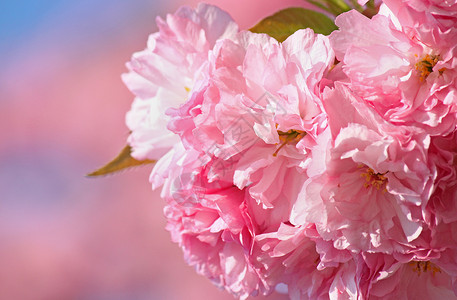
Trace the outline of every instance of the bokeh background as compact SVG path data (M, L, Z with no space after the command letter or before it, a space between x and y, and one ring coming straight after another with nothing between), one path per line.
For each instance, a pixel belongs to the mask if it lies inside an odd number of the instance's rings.
M0 300L56 300L67 299L90 300L179 300L234 299L229 295L219 290L185 263L180 249L170 241L162 211L163 204L158 191L152 191L148 180L149 166L98 179L88 179L83 175L113 158L125 144L128 131L124 124L124 116L133 98L120 79L120 74L126 71L125 65L132 53L145 47L147 36L156 30L155 17L171 13L184 4L195 6L198 0L82 0L78 1L50 0L0 0ZM249 28L262 18L288 6L304 6L305 0L221 0L207 2L215 4L230 12L242 28ZM281 295L271 295L266 299L287 299Z

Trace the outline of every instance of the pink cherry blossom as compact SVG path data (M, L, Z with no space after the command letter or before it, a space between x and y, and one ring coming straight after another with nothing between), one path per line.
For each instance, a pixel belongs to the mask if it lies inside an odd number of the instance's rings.
M378 111L387 121L401 125L411 125L420 127L432 134L444 134L452 131L456 124L456 106L457 102L456 93L457 88L456 63L457 31L440 32L440 29L429 24L425 24L419 28L402 28L395 20L390 17L379 14L370 19L355 11L350 11L337 17L336 23L341 29L332 33L330 38L337 57L343 64L343 69L350 80L349 86Z
M364 260L363 267L359 269L358 277L361 277L361 284L364 288L369 299L457 299L457 297L452 288L454 277L447 273L434 261L417 261L401 262L397 261L391 256L380 254L364 254Z
M263 234L256 237L257 245L260 249L253 254L259 256L258 260L264 267L259 270L269 285L277 284L287 286L287 291L291 299L356 299L360 292L356 279L356 265L352 255L348 251L334 249L332 244L322 240L313 224L296 227L286 224L281 224L280 228L275 232Z
M218 164L225 161L219 159L205 160L198 156L198 152L191 150L185 151L181 148L175 148L169 158L159 161L162 165L154 169L153 173L163 185L162 197L168 202L165 212L168 224L167 229L171 232L173 240L182 247L187 262L196 267L197 272L211 279L215 284L224 288L237 297L243 299L252 294L267 294L274 290L275 284L268 283L259 265L257 256L253 254L259 247L255 241L255 237L266 232L276 232L283 221L287 219L290 213L291 205L286 199L295 197L301 182L296 182L301 177L296 173L289 171L282 187L277 195L269 197L276 209L264 209L258 200L254 199L249 188L239 189L230 181L233 177L233 172L228 165L223 171ZM213 178L212 173L219 169L219 175L224 172L229 173L225 177L228 181Z
M214 6L201 4L194 10L188 7L181 7L174 15L167 15L166 19L157 18L159 32L152 34L149 38L147 48L133 55L131 62L126 65L131 71L123 76L123 80L136 97L131 109L127 114L126 119L127 125L131 131L128 142L132 149L132 156L140 160L147 159L158 159L176 144L179 140L177 136L166 129L168 120L164 112L170 107L177 107L185 101L196 80L199 76L199 71L206 62L208 53L218 39L229 38L234 36L238 30L237 25L227 13Z
M320 100L322 78L333 62L333 55L326 37L314 34L313 30L300 30L291 36L282 44L262 34L242 32L233 40L220 40L210 54L206 78L198 83L198 88L194 89L187 102L177 109L168 112L173 119L169 125L170 129L180 135L185 147L201 151L204 155L213 156L226 161L234 168L233 183L241 189L248 186L251 194L264 208L287 207L280 203L272 204L281 192L285 178L294 178L287 171L293 172L298 181L303 181L305 176L303 171L295 171L305 167L308 149L315 144L315 138L327 124Z
M431 144L429 152L430 159L437 169L437 177L435 181L435 188L427 207L428 211L427 212L431 214L430 218L433 218L433 223L438 223L442 222L446 223L457 222L457 217L455 213L457 206L457 168L455 162L455 158L457 151L457 134L455 131L446 136L433 137L431 140Z
M254 228L246 209L246 191L236 188L229 182L208 182L206 173L204 168L189 170L184 168L173 178L169 178L167 193L164 197L167 202L165 209L165 215L167 219L167 228L172 236L172 240L180 245L183 250L187 263L195 267L197 272L209 278L215 284L225 289L240 299L246 299L250 294L265 293L269 292L269 287L265 285L252 264L249 252L252 246Z
M441 30L445 31L452 28L457 28L457 1L453 0L409 0L403 1L387 0L382 1L389 7L401 23L405 26L415 27L425 23L437 25Z
M326 240L332 240L336 249L348 249L355 252L362 251L371 251L389 253L396 251L402 252L407 251L404 245L417 239L424 227L424 221L422 217L422 208L426 205L430 195L435 172L427 166L426 150L429 140L427 136L416 132L411 128L392 126L377 115L375 111L354 95L343 85L337 84L335 90L327 90L324 104L329 120L329 132L322 136L312 153L312 161L308 170L309 179L305 183L295 204L291 218L293 224L315 223L320 234Z

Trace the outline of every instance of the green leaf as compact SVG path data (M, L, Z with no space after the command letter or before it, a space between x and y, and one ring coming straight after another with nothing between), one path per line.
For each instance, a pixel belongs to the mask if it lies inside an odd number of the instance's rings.
M348 5L345 1L341 0L305 0L309 3L334 15L335 16L337 16L342 13L348 11L352 9L352 7ZM357 2L357 0L350 0L350 2L354 4L354 3L358 6L354 6L354 8L356 7L360 7Z
M147 164L155 163L155 160L144 160L140 161L135 159L131 156L131 147L127 145L120 153L117 157L107 164L101 168L97 170L86 175L86 176L90 177L94 177L101 176L113 173L132 167Z
M298 7L292 7L280 11L264 19L252 28L249 30L255 33L266 33L280 42L284 41L289 36L299 29L309 28L313 29L316 33L327 35L337 28L332 20L324 14Z

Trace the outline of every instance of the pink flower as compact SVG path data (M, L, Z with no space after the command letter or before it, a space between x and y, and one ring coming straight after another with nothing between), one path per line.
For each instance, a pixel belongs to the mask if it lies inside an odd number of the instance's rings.
M442 222L446 223L457 222L457 216L455 212L457 211L457 169L456 164L457 142L457 133L455 131L446 136L442 136L432 137L429 152L430 161L437 167L437 177L435 181L435 186L434 191L427 206L427 213L429 213L430 221L432 223L438 224Z
M364 102L355 96L343 85L337 84L335 90L326 90L324 104L329 120L329 131L321 135L317 145L312 152L312 161L308 169L309 178L305 183L292 211L291 222L296 225L315 223L318 231L324 240L332 241L335 248L351 250L356 253L364 251L390 253L394 251L403 252L408 251L407 244L417 239L425 226L422 213L430 196L435 173L434 169L428 167L426 150L429 142L429 137L416 131L412 128L393 126L381 118Z
M326 37L314 34L313 30L299 30L281 44L266 35L242 32L233 40L220 40L211 52L206 76L192 92L187 102L178 109L168 110L173 119L169 125L170 129L180 135L185 147L194 149L209 157L215 157L228 162L234 171L232 179L235 185L242 189L248 186L252 197L266 208L281 207L285 208L291 205L284 199L284 204L272 202L280 195L285 178L297 178L295 182L302 182L305 177L303 170L307 162L307 151L315 142L315 137L326 127L326 118L322 112L321 95L321 80L334 61L333 53ZM287 175L288 169L295 175ZM218 170L212 173L217 177Z
M404 1L388 0L382 1L389 7L398 19L404 26L415 27L424 24L436 24L443 31L453 28L457 28L457 1L453 0L408 0Z
M315 226L311 224L304 226L296 227L283 223L276 232L263 234L256 237L258 252L254 252L263 267L259 270L269 285L286 286L290 299L356 299L360 293L356 277L356 265L351 254L345 250L337 250L329 243L322 240L316 230Z
M173 15L167 15L166 21L157 17L158 32L151 35L146 49L133 55L131 62L127 64L130 72L123 75L123 80L136 97L131 109L127 114L126 122L131 132L127 142L132 148L132 156L139 160L148 159L158 159L179 141L178 137L166 129L168 121L165 111L170 107L176 107L185 102L189 93L200 74L200 70L207 60L208 51L212 48L218 39L229 38L233 37L239 29L228 14L216 7L204 4L200 4L195 10L187 7L182 7Z
M269 197L275 205L275 209L266 209L253 197L249 188L240 189L231 182L233 171L228 165L224 172L218 164L225 161L215 158L208 161L192 149L186 150L174 148L171 156L163 161L164 165L159 165L153 172L163 184L162 196L168 203L165 212L168 224L167 229L171 232L173 241L179 243L183 250L187 262L196 267L197 272L209 278L217 285L224 288L234 295L243 299L252 294L269 294L277 284L271 285L265 280L265 275L261 272L257 257L252 253L257 252L258 246L255 240L256 236L264 233L277 231L283 221L287 219L290 213L291 204L287 199L296 197L300 183L298 174L290 172L276 196ZM214 178L212 173L219 169L218 178ZM220 180L224 177L229 179Z
M350 11L337 17L336 23L341 29L331 34L330 39L337 57L343 64L343 69L350 80L349 86L378 111L381 116L388 121L400 125L409 125L421 127L431 134L444 134L452 131L456 124L457 84L456 61L457 31L443 32L432 24L427 24L415 29L400 27L397 20L390 13L390 17L379 14L370 19L355 11Z
M456 271L455 264L457 258L456 251L447 251L440 255L419 258L415 256L408 257L399 255L366 253L352 254L345 250L337 250L329 243L322 240L314 225L295 227L283 223L277 232L257 236L256 239L262 251L258 260L265 266L261 271L269 285L280 283L287 286L287 290L291 299L457 299L453 289Z
M249 201L249 196L246 192L235 187L229 182L218 181L214 182L208 182L205 166L198 169L182 169L175 178L169 178L164 187L167 187L165 198L168 204L165 208L165 215L167 219L167 228L172 236L172 240L180 245L183 250L185 258L188 264L195 267L197 272L209 278L215 284L224 288L238 298L245 299L251 294L266 293L271 289L264 283L251 262L252 258L249 254L253 244L253 236L256 225L252 223L246 206Z
M392 256L379 254L364 254L364 260L363 267L359 269L359 275L362 289L364 289L368 299L457 299L457 297L453 290L453 286L454 277L445 272L437 262L428 260L424 261L412 261L400 262L395 260Z

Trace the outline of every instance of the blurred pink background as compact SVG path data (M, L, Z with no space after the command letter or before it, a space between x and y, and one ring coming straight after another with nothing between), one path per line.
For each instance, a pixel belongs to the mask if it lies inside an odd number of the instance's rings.
M162 212L163 203L159 196L159 191L151 191L148 177L151 167L145 167L98 179L88 179L83 175L113 158L125 144L128 131L124 124L124 114L129 108L133 97L120 80L120 75L127 70L124 65L133 52L144 49L148 35L156 30L155 17L174 12L182 3L194 6L199 1L131 0L89 0L74 1L54 0L20 1L0 4L0 267L0 300L33 299L123 300L164 299L168 300L233 299L229 294L219 290L185 264L180 248L171 242ZM304 6L304 0L283 0L217 1L209 1L230 12L243 28L249 28L262 18L288 6ZM266 299L287 299L281 295L271 295Z

